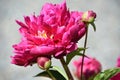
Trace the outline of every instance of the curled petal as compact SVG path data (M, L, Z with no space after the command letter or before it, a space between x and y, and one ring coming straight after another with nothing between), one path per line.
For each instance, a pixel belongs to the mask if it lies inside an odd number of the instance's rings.
M69 53L77 49L77 44L76 43L72 43L66 47L66 54L71 54Z
M71 40L71 36L72 37L69 32L65 32L63 35L62 40L63 45L64 44L68 44Z
M55 48L50 46L37 46L33 48L32 48L30 52L31 54L42 55L52 55L54 52Z

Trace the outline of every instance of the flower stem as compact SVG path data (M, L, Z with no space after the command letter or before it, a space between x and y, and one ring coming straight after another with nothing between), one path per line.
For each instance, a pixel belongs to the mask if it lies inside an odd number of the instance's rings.
M86 31L85 40L84 45L85 51L84 49L82 59L81 70L81 76L80 80L83 80L83 70L84 60L86 48L87 43L88 31L88 26L85 28L87 28Z
M46 70L48 74L49 74L52 79L53 80L57 80L55 78L49 70Z
M65 58L61 58L60 60L63 67L67 75L69 80L74 80L70 71L64 59Z

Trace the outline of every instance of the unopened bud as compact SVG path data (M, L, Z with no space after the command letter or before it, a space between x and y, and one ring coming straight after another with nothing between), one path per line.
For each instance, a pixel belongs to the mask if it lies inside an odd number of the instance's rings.
M82 76L84 77L84 80L91 80L89 79L93 80L94 79L90 79L99 73L100 71L101 73L101 69L102 67L100 62L94 58L86 57L84 59L84 64L82 65L81 66L82 62L82 56L79 60L75 61L74 60L74 64L76 68L75 75L78 79ZM83 75L81 75L81 68L83 65Z
M91 23L94 22L94 21L96 17L96 13L92 11L86 11L88 12L84 12L82 18L83 21Z
M42 69L44 70L49 69L50 65L51 67L51 62L50 58L46 57L38 57L37 62L38 66Z

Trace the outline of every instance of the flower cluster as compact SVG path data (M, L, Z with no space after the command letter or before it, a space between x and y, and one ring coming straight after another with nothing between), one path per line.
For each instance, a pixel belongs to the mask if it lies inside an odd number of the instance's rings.
M13 45L14 50L15 54L16 55L12 56L12 63L21 66L27 66L37 62L38 59L37 58L41 57L45 57L49 58L54 57L59 59L64 56L77 49L77 42L83 37L86 32L86 27L88 23L86 23L91 21L91 17L93 20L96 16L94 12L92 11L90 11L84 14L84 12L73 11L69 11L67 8L65 0L64 2L60 4L56 4L46 3L47 4L43 5L42 10L41 10L39 15L37 17L36 15L26 16L24 18L25 23L22 22L18 20L16 20L17 24L18 24L21 26L19 30L22 36L21 42L17 44ZM93 14L95 15L92 15Z
M93 77L100 72L101 72L101 67L102 67L99 61L94 58L89 57L85 57L84 59L83 70L83 75L82 75L84 79L84 80L88 80L92 77ZM80 56L79 60L74 61L74 63L73 63L76 69L75 71L75 75L78 79L79 80L80 80L81 76L81 70L82 64L81 66L82 62L82 58Z

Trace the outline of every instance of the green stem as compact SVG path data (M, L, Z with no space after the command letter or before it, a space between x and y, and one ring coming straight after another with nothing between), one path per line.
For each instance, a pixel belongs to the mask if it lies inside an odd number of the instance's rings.
M83 80L83 71L84 59L85 55L84 57L85 54L87 42L88 32L88 26L87 26L85 38L84 46L85 50L84 49L82 58L81 71L81 80Z
M49 74L52 79L53 80L57 80L55 78L49 70L46 70L48 74Z
M64 59L65 58L61 58L60 60L63 67L67 75L69 80L74 80L70 71Z

